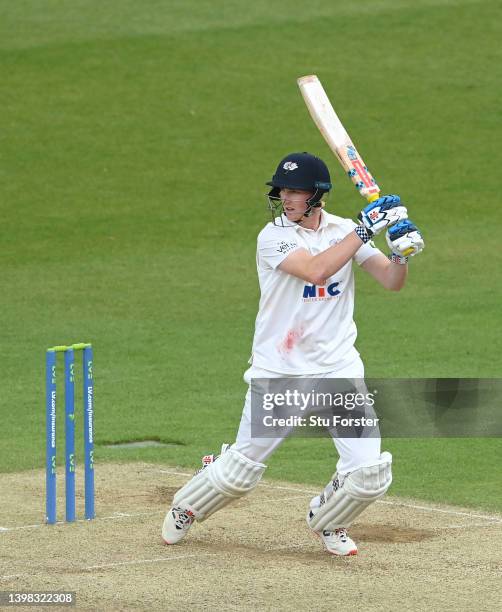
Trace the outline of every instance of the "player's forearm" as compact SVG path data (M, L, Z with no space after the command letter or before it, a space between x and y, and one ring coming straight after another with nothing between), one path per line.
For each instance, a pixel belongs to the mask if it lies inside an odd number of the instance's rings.
M408 270L408 265L406 264L393 263L392 261L389 261L382 280L381 283L386 289L393 291L398 291L402 289L406 281Z
M346 264L347 264L363 244L361 238L354 232L350 232L343 240L315 256L309 261L309 276L314 284L323 285L327 279L335 274Z

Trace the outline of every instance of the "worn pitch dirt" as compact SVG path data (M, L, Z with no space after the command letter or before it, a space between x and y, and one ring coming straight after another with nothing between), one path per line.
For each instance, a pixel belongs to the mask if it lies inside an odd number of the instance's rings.
M360 547L358 556L338 559L324 552L318 539L308 531L304 518L308 501L317 491L312 486L266 481L252 494L193 527L184 541L175 547L161 544L160 528L173 492L188 479L185 471L151 464L99 464L96 475L97 520L44 526L44 471L0 475L0 591L14 590L75 591L79 610L348 610L379 611L434 610L497 610L502 597L501 584L502 517L475 510L447 507L389 497L372 505L349 531ZM59 481L58 511L61 519L64 507L62 474ZM83 512L81 495L76 501L80 516ZM82 481L77 481L78 490L83 490Z

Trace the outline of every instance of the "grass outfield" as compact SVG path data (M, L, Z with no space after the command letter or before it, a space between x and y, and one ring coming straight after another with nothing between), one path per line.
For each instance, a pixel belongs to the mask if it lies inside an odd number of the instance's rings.
M425 236L427 248L411 265L409 284L401 294L387 293L361 272L357 273L358 346L370 376L500 377L502 344L500 318L502 257L498 240L502 214L499 202L501 62L500 40L501 6L496 1L363 0L353 5L324 1L253 2L244 10L237 0L216 3L191 0L180 2L1 0L0 44L1 96L0 198L2 247L0 469L10 471L44 465L43 351L56 343L91 340L95 347L97 443L156 437L181 446L129 451L97 447L96 460L137 458L194 467L201 454L235 437L246 387L241 379L250 350L258 293L254 260L256 234L268 219L263 193L278 160L291 150L309 150L327 159L336 185L327 208L343 216L354 216L363 204L311 122L295 83L297 76L317 72L374 175L386 192L400 193ZM500 440L413 440L387 440L395 456L395 493L432 500L502 509L502 494L492 474L502 458ZM322 484L333 470L334 454L329 440L289 440L270 461L270 476Z

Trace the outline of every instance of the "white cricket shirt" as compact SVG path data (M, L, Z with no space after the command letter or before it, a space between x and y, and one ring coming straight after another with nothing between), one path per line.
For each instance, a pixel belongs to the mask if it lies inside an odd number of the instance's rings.
M284 227L268 223L258 236L257 249L257 266L261 295L250 362L256 367L283 374L312 374L338 370L358 354L354 347L357 331L353 318L354 300L354 278L351 260L334 275L329 278L324 286L316 286L280 270L278 266L291 253L303 247L314 256L340 241L357 226L353 221L327 213L322 210L320 226L316 231L304 228L282 216ZM353 258L358 265L381 251L368 242L357 251Z

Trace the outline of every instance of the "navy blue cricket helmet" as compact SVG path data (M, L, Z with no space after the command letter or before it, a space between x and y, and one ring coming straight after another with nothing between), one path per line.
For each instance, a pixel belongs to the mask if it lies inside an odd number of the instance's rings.
M265 183L272 187L268 195L271 198L279 198L280 190L284 188L305 190L313 192L313 196L306 201L309 207L317 207L321 205L321 200L324 194L328 192L332 187L329 171L325 163L319 158L306 152L289 154L281 160L271 181Z

